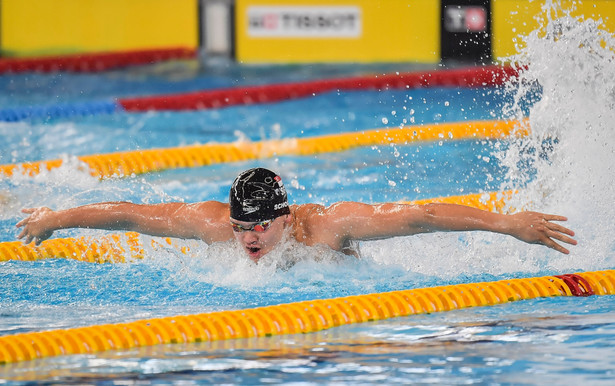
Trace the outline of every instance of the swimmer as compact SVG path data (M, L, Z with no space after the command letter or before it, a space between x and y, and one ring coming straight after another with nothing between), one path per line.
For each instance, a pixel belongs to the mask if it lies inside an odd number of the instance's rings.
M111 202L91 204L64 210L54 211L46 207L22 209L29 216L15 225L22 229L18 237L27 244L33 241L38 245L57 230L71 228L85 228L133 231L154 236L201 240L209 244L235 239L252 261L257 262L274 248L288 234L299 242L311 246L321 244L348 254L357 254L352 246L356 241L381 239L440 231L487 231L509 235L528 243L541 244L565 254L570 252L558 242L575 245L574 232L552 221L566 221L566 217L532 212L521 212L514 214L500 214L455 204L441 204L413 205L392 203L370 204L355 202L339 202L327 207L317 204L289 205L285 188L280 177L272 171L259 167L242 172L235 180L230 190L229 203L210 201L195 203L166 203L145 205L126 202Z

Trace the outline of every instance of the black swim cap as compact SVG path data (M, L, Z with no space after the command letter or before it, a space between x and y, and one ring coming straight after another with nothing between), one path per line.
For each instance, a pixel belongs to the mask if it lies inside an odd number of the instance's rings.
M230 217L235 220L249 222L256 222L274 219L282 215L290 214L286 191L280 177L275 173L267 169L261 168L254 168L242 172L235 180L230 190L230 195L229 199L230 207Z

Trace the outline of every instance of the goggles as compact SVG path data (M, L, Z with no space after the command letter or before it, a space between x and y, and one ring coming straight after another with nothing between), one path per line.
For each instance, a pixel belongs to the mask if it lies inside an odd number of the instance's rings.
M233 231L238 233L242 232L251 231L260 232L264 232L270 227L274 220L267 220L256 223L248 226L244 226L236 223L232 221L230 221Z

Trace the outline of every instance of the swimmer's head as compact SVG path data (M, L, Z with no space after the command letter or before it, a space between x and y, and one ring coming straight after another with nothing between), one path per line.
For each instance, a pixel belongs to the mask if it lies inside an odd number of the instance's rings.
M230 221L236 239L250 258L255 262L274 249L284 237L284 230L290 225L292 220L285 190L280 177L272 171L261 168L256 168L245 171L238 176L231 187L229 200L230 206Z
M267 169L261 168L254 168L242 172L235 180L230 190L229 200L230 208L230 217L236 220L246 222L256 222L274 219L283 215L290 214L286 191L280 177L275 173Z

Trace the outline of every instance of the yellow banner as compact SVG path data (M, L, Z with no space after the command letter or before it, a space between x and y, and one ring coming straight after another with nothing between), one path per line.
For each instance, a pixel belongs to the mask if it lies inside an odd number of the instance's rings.
M236 0L236 52L238 61L248 63L365 62L400 62L404 61L437 62L440 57L440 6L438 1L428 0L416 0L408 2L395 0L311 0L299 3L289 0Z
M3 52L12 56L21 56L52 55L89 52L99 52L178 47L193 48L198 47L198 0L60 0L1 0L0 5L0 46Z
M544 1L520 0L492 0L492 31L493 35L492 46L493 58L501 60L518 53L517 45L523 47L521 36L525 36L540 27L539 20L545 20L546 16L543 10ZM615 33L615 1L610 0L576 1L565 0L557 3L563 9L573 9L571 14L576 17L583 15L585 18L602 19L606 30Z

